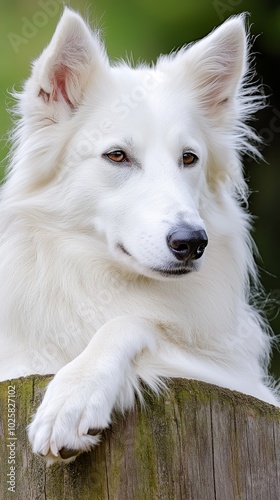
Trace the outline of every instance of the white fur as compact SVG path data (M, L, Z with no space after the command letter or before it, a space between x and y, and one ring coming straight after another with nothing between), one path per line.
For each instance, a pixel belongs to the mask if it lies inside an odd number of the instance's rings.
M111 67L101 42L78 15L66 9L49 46L34 64L32 74L19 98L18 111L21 117L15 132L11 164L1 196L0 221L0 325L1 359L0 376L2 380L32 374L56 374L28 431L34 452L43 454L50 463L60 459L59 450L66 448L82 452L98 442L99 437L86 434L89 429L107 427L114 407L123 411L133 405L135 391L141 396L140 379L157 391L166 377L185 377L201 380L240 391L276 405L280 403L276 389L272 389L267 373L270 345L267 329L259 313L250 304L249 281L257 278L249 233L250 219L239 204L247 194L240 158L240 151L256 152L250 141L255 135L245 122L262 104L255 88L243 85L247 70L246 35L242 16L231 18L206 38L169 56L161 56L154 67L141 66L134 69L122 62ZM184 276L163 276L158 270L170 270L180 265L166 244L167 233L180 222L206 230L210 241L202 258L190 264L190 272ZM120 149L127 153L130 163L114 164L103 154ZM199 158L195 166L182 168L183 151L192 151Z

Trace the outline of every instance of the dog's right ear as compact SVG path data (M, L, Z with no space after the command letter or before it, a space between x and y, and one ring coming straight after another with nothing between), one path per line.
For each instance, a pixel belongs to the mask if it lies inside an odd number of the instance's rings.
M44 110L48 117L52 117L56 122L63 116L70 115L81 103L90 78L95 77L108 66L108 59L102 43L97 34L93 33L79 15L66 7L49 46L45 49L39 58L34 62L32 74L26 85L26 91L33 94L33 107L34 105L34 98L39 99L44 105Z

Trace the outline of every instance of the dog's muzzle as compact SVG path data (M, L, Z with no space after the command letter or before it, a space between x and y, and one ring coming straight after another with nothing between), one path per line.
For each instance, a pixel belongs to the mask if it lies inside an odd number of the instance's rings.
M205 230L201 229L196 229L186 225L181 225L172 229L168 235L166 239L168 247L177 260L187 262L191 260L196 260L201 258L208 243L208 239Z

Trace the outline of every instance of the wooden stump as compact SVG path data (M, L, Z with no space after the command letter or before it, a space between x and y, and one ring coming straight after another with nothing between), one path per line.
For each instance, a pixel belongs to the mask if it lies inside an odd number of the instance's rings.
M1 439L0 500L12 499L25 500L222 500L280 500L280 410L256 399L200 382L176 379L169 384L170 391L159 398L147 393L145 410L136 405L134 410L124 417L115 416L111 431L106 432L100 445L90 452L82 455L72 464L46 467L43 459L32 454L26 435L26 426L42 398L42 394L50 377L32 376L0 383L0 435Z

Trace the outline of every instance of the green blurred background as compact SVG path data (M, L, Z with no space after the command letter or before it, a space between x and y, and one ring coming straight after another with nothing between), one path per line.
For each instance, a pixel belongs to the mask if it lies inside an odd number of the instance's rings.
M96 0L92 3L81 0L70 0L67 4L87 16L97 27L101 28L111 58L132 57L134 61L144 60L148 61L155 60L160 53L167 53L179 46L202 37L234 13L249 12L248 22L251 26L251 33L257 36L253 48L256 55L256 70L266 86L266 93L270 95L269 104L259 115L254 125L264 138L267 146L262 150L266 161L258 163L245 157L246 172L252 192L250 200L250 210L256 215L254 237L260 252L260 275L265 288L265 307L270 323L276 335L280 332L280 315L278 314L280 305L280 246L278 232L280 228L280 203L279 199L280 177L279 161L280 151L280 96L279 92L280 44L280 0L172 0ZM18 91L22 82L29 75L30 61L38 56L49 40L62 10L62 2L57 0L2 0L0 7L1 67L0 80L0 133L2 137L0 159L2 160L0 173L2 177L8 148L5 139L5 134L11 127L11 120L5 108L12 103L8 92L14 86ZM274 374L280 375L280 356L275 348L271 369Z

